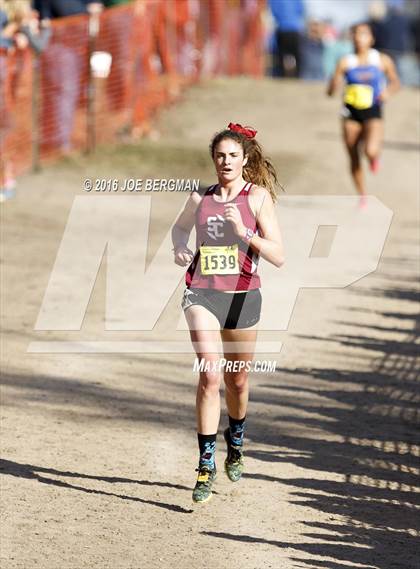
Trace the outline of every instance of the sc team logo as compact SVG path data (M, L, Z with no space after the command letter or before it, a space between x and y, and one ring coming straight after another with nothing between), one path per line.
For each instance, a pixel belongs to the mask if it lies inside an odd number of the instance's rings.
M218 214L214 216L209 216L207 219L207 233L214 241L218 238L224 237L224 232L220 230L223 226L225 221L222 215Z

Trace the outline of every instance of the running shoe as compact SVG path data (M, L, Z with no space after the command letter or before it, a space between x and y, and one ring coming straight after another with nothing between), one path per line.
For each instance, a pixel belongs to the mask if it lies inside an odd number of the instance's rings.
M366 195L361 195L359 201L359 209L363 210L367 208L368 204L367 197Z
M370 169L372 173L376 173L378 172L380 167L380 163L379 158L375 158L370 161Z
M213 483L216 479L216 473L217 475L216 466L214 469L210 469L206 466L202 466L196 469L198 475L197 480L192 496L193 501L197 503L203 503L208 501L212 496L212 487Z
M228 427L224 432L224 436L227 446L227 457L225 460L225 470L228 477L232 482L236 482L240 479L243 472L244 467L243 454L243 449L242 445L236 445L232 444L230 436L230 430Z

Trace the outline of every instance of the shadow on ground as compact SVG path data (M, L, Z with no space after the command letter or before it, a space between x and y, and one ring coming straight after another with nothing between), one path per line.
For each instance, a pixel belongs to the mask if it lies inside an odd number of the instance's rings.
M75 490L86 493L119 498L119 499L137 502L154 506L179 513L190 513L194 510L184 508L178 505L154 500L149 500L124 494L119 494L102 490L88 488L65 481L49 477L44 475L58 476L72 480L71 479L76 478L86 480L91 480L113 484L128 484L166 488L177 490L186 490L190 492L190 488L186 487L182 485L159 481L141 480L137 480L120 477L112 477L89 475L76 472L64 471L27 464L23 464L12 461L0 459L0 473L17 477L36 480L43 484L52 485L57 487Z
M294 549L290 557L295 567L349 569L357 562L363 569L416 569L419 553L415 538L418 533L419 507L418 480L419 466L418 415L419 392L417 360L420 322L417 306L418 294L409 278L403 285L364 290L348 289L355 300L343 329L354 327L355 332L334 336L305 338L305 342L326 342L341 356L349 354L345 369L321 368L278 369L274 379L256 387L252 394L252 405L282 407L282 414L250 417L248 435L252 443L247 454L258 462L279 463L278 473L285 462L319 473L318 477L285 478L247 471L244 478L262 480L268 485L279 483L290 486L291 503L321 512L323 523L300 520L306 530L302 535L303 543L264 539L256 536L207 531L202 533L213 538ZM194 406L191 385L184 381L169 381L163 376L144 377L158 387L153 396L145 397L138 392L114 389L81 380L13 375L4 377L4 383L14 388L14 406L37 401L42 409L57 413L57 405L67 420L85 420L92 422L104 418L160 424L163 428L177 429L194 424ZM188 489L181 485L120 478L87 475L3 460L1 473L19 477L35 479L41 483L140 502L180 513L191 511L176 505L88 488L69 482L74 478L95 480L104 482L164 486L182 491ZM375 312L357 307L359 294L378 296L383 302L383 310ZM281 424L289 420L315 432L310 438ZM71 402L77 408L67 414L65 409ZM371 365L361 371L353 371L366 364L367 358ZM387 299L394 301L392 310L386 305ZM395 311L395 299L401 308ZM58 474L65 481L53 479ZM312 559L300 557L299 552Z
M349 369L278 369L287 384L279 381L262 385L252 399L265 404L287 406L287 414L276 419L288 420L323 431L330 436L311 439L290 434L280 436L275 424L272 430L262 425L250 429L252 441L286 447L287 451L252 450L247 454L260 461L293 463L300 467L319 472L319 478L280 478L248 473L247 477L290 485L292 502L330 515L331 523L303 523L307 528L307 543L269 542L275 547L289 547L316 556L325 556L335 561L328 561L290 557L299 567L339 569L348 569L358 562L363 568L388 569L417 569L419 550L418 542L420 505L419 482L419 441L418 434L420 394L418 361L420 320L418 312L418 292L408 282L409 286L370 290L368 294L399 300L401 311L370 312L361 318L356 307L352 311L356 319L342 324L355 326L355 334L339 335L326 338L312 337L316 341L325 341L336 345L342 355L348 349ZM357 372L352 370L352 365L365 351L371 354L371 369ZM255 542L265 541L251 536L239 536L232 534L212 534L218 538ZM282 393L296 392L296 402L285 402ZM294 415L293 408L312 414L311 419ZM379 315L384 326L369 325L369 320ZM339 473L341 481L329 481L326 473ZM334 522L335 515L345 516L347 523ZM308 387L308 379L317 380L317 388ZM320 380L326 386L319 389ZM349 383L356 386L349 390Z

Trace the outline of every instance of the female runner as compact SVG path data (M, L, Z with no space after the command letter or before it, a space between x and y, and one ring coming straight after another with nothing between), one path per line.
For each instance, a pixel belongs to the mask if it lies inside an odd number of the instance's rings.
M172 231L174 258L176 264L188 267L182 305L198 361L204 364L199 376L196 400L196 408L199 454L198 477L193 493L193 502L204 502L212 497L212 485L216 476L215 449L220 416L220 388L222 372L224 377L226 402L229 418L229 427L223 433L227 445L226 472L232 482L238 481L243 471L243 441L248 398L248 369L253 356L261 307L260 280L257 271L259 255L279 268L283 263L283 249L274 207L277 179L276 172L255 138L256 130L230 122L228 128L216 134L210 143L210 153L214 162L218 183L209 187L204 193L192 192ZM194 223L196 230L196 250L195 255L188 247L189 236ZM222 371L217 350L219 333L221 337L226 365Z
M379 167L379 157L381 150L383 135L382 107L392 94L399 89L400 84L394 63L390 57L373 49L374 37L370 26L366 23L359 23L351 28L354 49L354 53L343 57L338 63L334 74L328 86L327 93L330 97L337 91L344 77L346 84L342 112L342 130L344 142L349 155L351 172L356 189L360 196L360 207L366 207L366 193L361 163L360 146L363 141L365 154L369 161L371 172L377 172Z

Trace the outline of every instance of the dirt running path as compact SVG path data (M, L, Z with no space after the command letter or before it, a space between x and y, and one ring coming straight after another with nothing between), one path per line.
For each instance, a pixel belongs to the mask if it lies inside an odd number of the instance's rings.
M253 374L247 438L246 474L240 483L232 486L221 472L213 500L204 507L192 507L191 496L196 460L193 355L28 355L29 341L43 339L122 338L115 333L103 332L104 274L102 270L81 332L61 333L33 332L34 325L74 196L82 193L81 184L84 177L198 177L205 183L214 180L206 149L210 135L231 120L257 126L263 144L277 165L289 195L352 194L338 128L338 104L323 97L323 86L240 79L215 81L189 91L181 105L165 111L160 118L161 139L117 150L105 149L93 160L74 158L21 180L17 199L2 206L3 376L2 401L2 568L7 569L190 569L238 567L245 569L351 569L414 569L416 565L416 522L419 518L418 469L419 448L415 435L419 398L415 364L419 324L415 290L418 273L418 192L419 174L418 92L405 90L389 104L383 168L376 178L369 179L369 190L395 213L378 271L345 289L300 291L289 330L279 335L284 344L275 374ZM184 197L166 194L153 197L151 255L169 226ZM224 457L221 440L217 456L220 468ZM124 333L123 339L137 339L135 333Z

